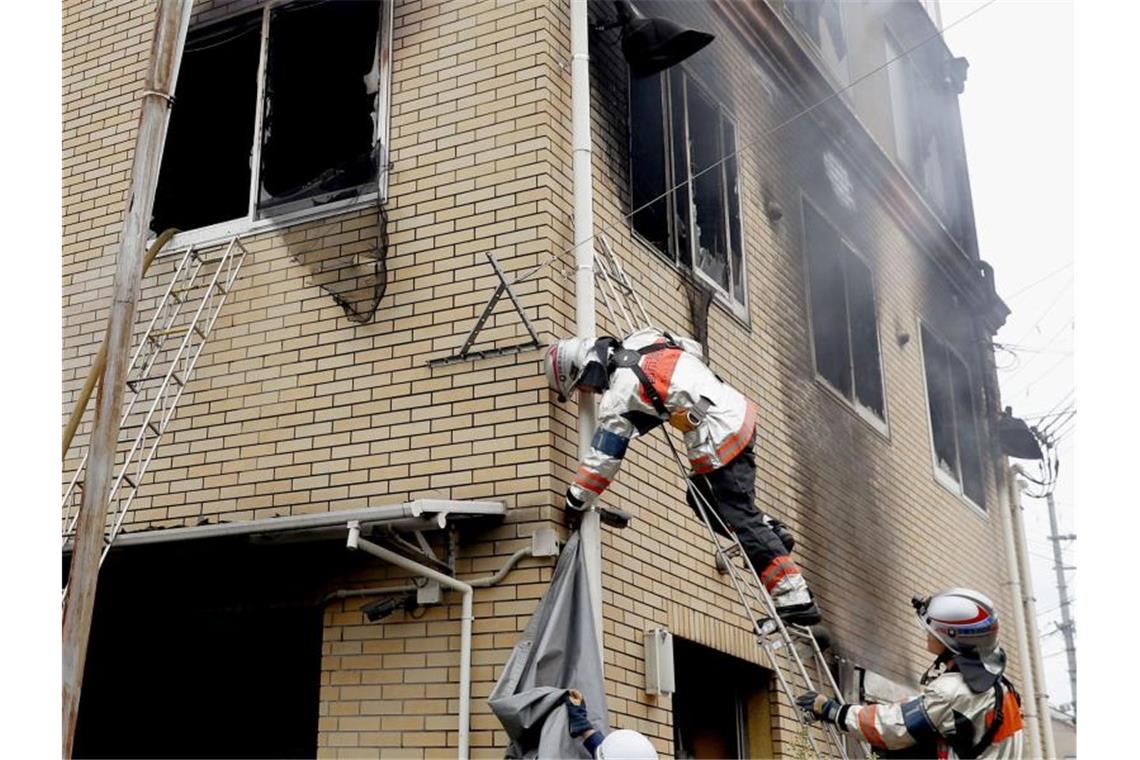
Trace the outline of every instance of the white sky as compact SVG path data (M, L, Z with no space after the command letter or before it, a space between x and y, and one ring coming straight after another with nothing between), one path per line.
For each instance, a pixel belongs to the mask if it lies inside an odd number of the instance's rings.
M945 32L950 50L970 61L969 77L960 100L981 256L994 266L998 290L1013 312L995 340L1036 349L997 354L1004 405L1012 406L1017 417L1048 412L1074 388L1073 334L1074 180L1074 73L1073 8L1069 2L1036 0L1000 0ZM1063 636L1050 632L1060 618L1046 501L1025 499L1024 512L1050 703L1058 706L1071 700ZM1055 495L1062 534L1077 533L1073 469L1074 435L1070 432L1060 440L1061 471ZM944 28L982 4L981 0L943 0L941 7ZM1066 564L1077 566L1078 542L1064 552ZM1078 572L1069 572L1069 595L1078 601L1073 585Z

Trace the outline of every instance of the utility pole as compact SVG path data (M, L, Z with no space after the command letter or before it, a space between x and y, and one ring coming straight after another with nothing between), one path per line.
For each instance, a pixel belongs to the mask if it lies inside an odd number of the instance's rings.
M107 337L106 365L99 388L84 481L83 500L76 526L67 593L64 601L62 646L63 666L63 758L71 758L104 537L112 467L116 453L125 380L140 289L147 230L151 217L171 105L193 0L158 0L149 67L144 86L131 177L131 188L120 236Z
M1053 543L1054 568L1056 575L1062 621L1058 627L1065 639L1065 649L1067 657L1069 678L1071 687L1072 709L1073 718L1076 719L1077 694L1076 683L1075 627L1072 619L1065 571L1075 568L1064 566L1060 542L1073 540L1077 537L1073 534L1059 535L1055 503L1051 489L1047 494L1047 502L1050 522L1051 534L1048 538Z

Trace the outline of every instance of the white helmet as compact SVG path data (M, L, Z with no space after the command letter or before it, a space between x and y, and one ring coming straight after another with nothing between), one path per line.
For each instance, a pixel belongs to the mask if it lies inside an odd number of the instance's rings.
M647 737L636 731L625 729L621 729L608 734L598 747L595 756L596 760L658 760L658 755L654 747Z
M996 650L999 625L993 602L986 596L974 590L962 588L952 588L926 598L916 596L912 601L921 625L955 654L971 654L983 659Z
M560 401L565 401L580 379L587 364L593 341L575 337L556 341L549 348L545 358L545 370L550 388L558 393Z

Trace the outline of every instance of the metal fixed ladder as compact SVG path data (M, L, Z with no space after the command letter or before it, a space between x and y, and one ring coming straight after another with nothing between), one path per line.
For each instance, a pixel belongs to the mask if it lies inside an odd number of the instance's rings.
M794 702L797 694L807 691L823 692L829 689L841 700L841 694L812 630L805 626L783 623L777 614L772 600L734 531L730 529L689 480L686 466L665 426L659 426L672 454L680 474L693 497L702 521L715 548L715 560L718 571L727 576L752 624L759 645L764 652L790 707L804 728L808 748L817 757L823 757L812 730L812 723ZM605 235L600 233L594 255L595 279L612 323L624 335L652 325L642 301ZM835 756L847 760L850 756L845 738L830 724L819 724ZM870 757L870 748L860 741L864 757ZM723 542L722 535L731 537L728 543ZM810 670L804 659L813 665Z
M248 251L235 235L218 255L207 256L196 247L189 247L180 257L168 284L134 350L128 366L125 397L120 421L119 448L108 498L110 505L100 561L101 565L121 527L191 376L215 322L237 278ZM62 501L64 546L73 539L82 499L83 482L88 455L85 451L66 489Z

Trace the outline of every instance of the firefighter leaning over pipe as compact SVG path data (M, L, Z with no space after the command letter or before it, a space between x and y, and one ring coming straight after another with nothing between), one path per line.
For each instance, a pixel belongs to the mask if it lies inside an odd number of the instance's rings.
M688 502L697 509L692 492L694 488L737 535L784 621L811 626L822 619L797 564L789 556L793 541L783 524L762 515L755 505L755 469L756 405L716 376L704 362L699 343L652 328L635 331L622 342L608 336L595 340L571 338L554 342L546 356L546 377L562 402L574 391L601 394L597 425L590 448L566 494L566 508L572 512L585 512L616 476L631 438L647 433L666 421L683 431L692 471Z
M913 602L919 622L927 632L927 649L938 656L921 680L922 694L902 703L847 705L811 691L797 698L797 704L814 718L834 724L838 729L863 736L880 757L933 758L983 758L987 760L1006 760L1022 757L1023 737L1020 697L1003 674L1007 657L997 643L998 619L991 599L971 589L953 588L930 597L915 597Z

